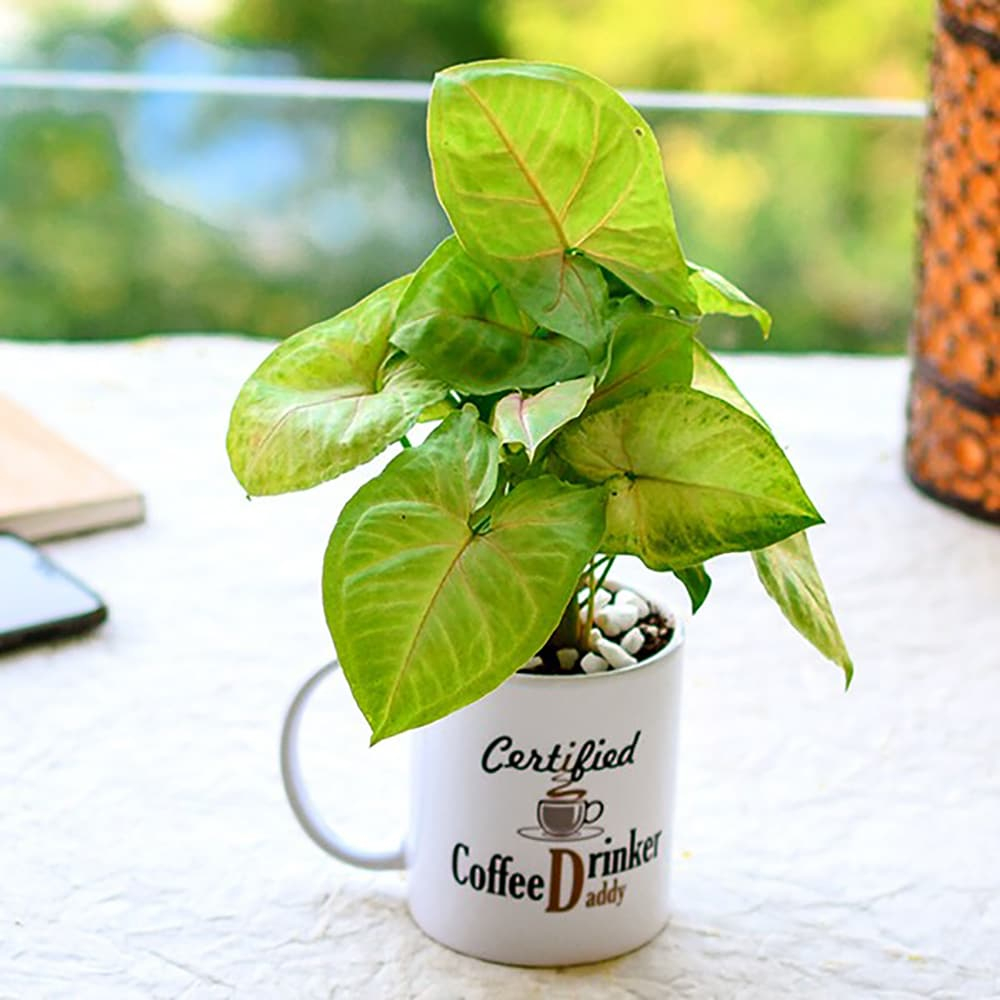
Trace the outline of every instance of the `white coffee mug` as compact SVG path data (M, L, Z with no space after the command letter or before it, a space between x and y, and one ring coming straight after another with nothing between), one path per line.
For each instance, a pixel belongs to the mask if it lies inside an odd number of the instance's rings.
M417 924L431 937L457 951L488 960L517 965L565 965L602 960L630 951L654 937L667 923L683 636L678 624L667 647L641 664L600 674L565 676L515 675L483 699L414 733L409 830L399 850L381 855L346 844L314 810L304 786L298 756L298 732L303 710L313 690L337 665L328 664L307 681L288 709L281 744L282 775L292 809L308 835L324 850L350 864L369 869L407 868L409 907Z

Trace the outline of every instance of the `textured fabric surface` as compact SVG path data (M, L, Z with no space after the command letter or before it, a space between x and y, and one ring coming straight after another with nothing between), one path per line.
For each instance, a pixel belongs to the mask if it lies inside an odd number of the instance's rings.
M149 500L147 524L48 545L48 551L105 596L112 613L107 625L88 637L0 658L0 998L421 998L572 997L825 998L994 997L1000 989L1000 530L932 503L909 486L901 471L906 365L901 359L734 357L729 367L776 430L828 523L812 533L814 548L856 660L856 682L846 696L839 675L789 629L758 586L748 556L713 561L715 590L689 629L670 927L652 944L615 962L564 971L511 969L456 956L423 937L405 911L405 875L359 873L322 855L295 826L279 785L277 746L282 711L301 679L331 655L319 601L319 565L338 508L366 475L361 471L307 494L247 502L228 471L223 444L229 402L268 345L236 338L178 338L112 345L0 345L0 389L140 485ZM305 728L306 762L321 807L361 838L392 840L404 821L405 740L371 751L347 690L335 683L322 693ZM628 562L616 575L643 587L655 578Z

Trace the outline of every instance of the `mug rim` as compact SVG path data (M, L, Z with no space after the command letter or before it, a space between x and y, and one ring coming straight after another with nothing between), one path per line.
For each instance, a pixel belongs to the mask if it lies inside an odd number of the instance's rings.
M607 683L613 681L615 677L633 674L644 668L658 666L669 658L682 647L685 637L685 627L679 616L668 610L660 600L640 592L632 587L628 587L649 603L665 618L672 622L673 632L670 639L664 647L646 659L625 667L614 668L598 673L586 674L538 674L515 672L504 682L504 686L513 683L535 684L547 682L558 685L586 681ZM616 581L610 581L604 585L606 589L622 589L624 585Z

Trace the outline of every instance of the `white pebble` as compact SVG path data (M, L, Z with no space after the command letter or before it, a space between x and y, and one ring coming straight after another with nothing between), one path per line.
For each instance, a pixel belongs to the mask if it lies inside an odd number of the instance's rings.
M605 638L598 628L592 628L589 636L588 647L592 650L596 650L598 642Z
M610 605L601 610L595 617L595 622L606 636L616 636L632 628L639 619L638 609L632 604L626 603L621 605Z
M556 651L556 655L561 669L567 671L571 669L576 663L579 658L579 652L574 648L563 648Z
M527 670L534 669L543 665L543 661L541 657L536 655L531 658L521 669L525 669Z
M619 606L628 605L635 608L640 619L646 617L650 612L650 605L641 597L630 590L620 589L615 596L615 604Z
M599 610L612 603L614 595L610 591L600 588L594 593L594 607L595 611ZM581 591L578 598L581 603L581 607L585 611L589 603L589 590L586 589Z
M585 673L590 674L601 672L606 672L610 666L608 662L600 656L594 653L586 653L581 660L581 668Z
M627 632L622 638L619 643L622 648L630 654L635 654L641 649L645 641L645 637L640 628L634 627Z
M620 668L633 665L637 662L635 658L617 644L607 639L603 638L596 642L596 651L614 668Z

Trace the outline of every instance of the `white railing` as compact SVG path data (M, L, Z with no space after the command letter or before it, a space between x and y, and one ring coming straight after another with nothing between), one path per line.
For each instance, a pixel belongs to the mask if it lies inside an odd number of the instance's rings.
M430 86L423 82L378 80L347 80L267 76L222 76L33 70L0 70L0 89L52 91L143 93L179 93L242 97L393 102L417 104L427 102ZM639 110L699 111L915 119L926 115L926 103L920 100L681 92L673 91L624 90L623 95Z

